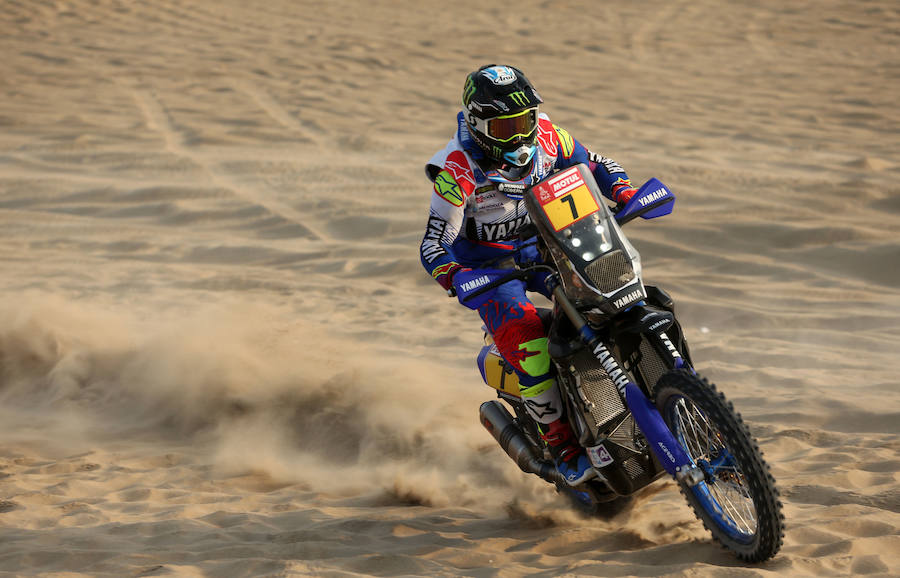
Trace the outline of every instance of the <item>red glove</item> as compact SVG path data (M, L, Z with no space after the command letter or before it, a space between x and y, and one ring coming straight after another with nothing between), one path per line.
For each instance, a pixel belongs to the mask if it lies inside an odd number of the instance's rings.
M454 294L452 280L455 274L461 271L467 271L471 269L466 268L455 262L450 262L436 268L432 273L433 277L448 293L451 297Z
M622 184L620 185L614 185L612 189L612 200L618 204L624 205L633 197L637 190L629 185Z

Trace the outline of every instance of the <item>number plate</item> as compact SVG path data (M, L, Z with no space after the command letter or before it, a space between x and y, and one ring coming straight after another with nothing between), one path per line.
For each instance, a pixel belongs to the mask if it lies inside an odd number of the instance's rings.
M536 196L551 224L557 232L598 211L599 207L593 195L577 169L574 167L560 173L555 177L536 187Z

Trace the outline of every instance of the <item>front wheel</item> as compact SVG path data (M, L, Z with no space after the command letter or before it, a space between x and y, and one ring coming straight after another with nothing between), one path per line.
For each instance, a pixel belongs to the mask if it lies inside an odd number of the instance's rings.
M760 562L775 556L783 541L783 522L782 507L775 481L762 457L757 444L739 415L714 385L685 369L671 370L659 378L655 390L656 404L670 430L695 465L705 473L705 480L693 487L683 487L682 491L698 517L716 540L747 562Z

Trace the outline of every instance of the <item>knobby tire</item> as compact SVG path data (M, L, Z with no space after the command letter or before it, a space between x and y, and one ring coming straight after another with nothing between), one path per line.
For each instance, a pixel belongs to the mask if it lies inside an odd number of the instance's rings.
M656 404L668 426L674 433L685 425L674 423L675 404L683 399L702 411L699 415L722 435L716 437L736 464L737 473L734 477L740 480L740 488L749 494L745 499L752 500L756 525L752 533L743 531L728 522L734 522L724 507L719 513L714 511L719 502L704 493L704 488L716 488L717 479L712 475L707 475L707 482L694 488L682 486L681 490L697 516L717 541L744 561L754 563L769 559L778 552L783 542L784 520L779 494L774 480L754 438L733 406L715 386L686 369L671 370L660 377L655 388ZM685 436L675 436L690 455L692 448L684 441ZM735 509L738 518L743 519ZM722 468L723 472L731 468Z

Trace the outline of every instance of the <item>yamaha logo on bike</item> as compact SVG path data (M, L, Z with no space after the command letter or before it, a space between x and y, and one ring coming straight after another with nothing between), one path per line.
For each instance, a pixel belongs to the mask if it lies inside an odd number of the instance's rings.
M666 196L668 192L665 188L661 188L645 196L639 198L638 200L643 207Z
M611 354L604 344L600 343L594 348L593 353L600 363L603 369L614 383L621 396L625 398L625 387L630 381L629 377L621 368L617 360Z
M678 359L682 357L665 332L658 335L663 342L667 349L671 354L674 359Z
M488 284L490 281L490 276L482 276L467 282L462 283L460 287L463 291L467 293L473 290Z
M644 296L643 290L639 289L630 293L624 297L619 299L614 300L613 305L616 309L620 309L626 305L633 302L643 298Z

